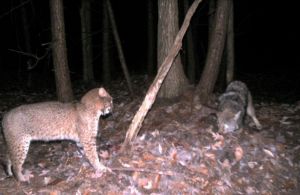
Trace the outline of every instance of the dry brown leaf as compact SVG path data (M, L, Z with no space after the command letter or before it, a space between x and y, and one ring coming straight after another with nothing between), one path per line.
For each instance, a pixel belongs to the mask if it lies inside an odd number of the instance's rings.
M201 163L203 164L200 164L200 166L197 170L198 172L207 176L208 176L209 173L208 169L205 164Z
M161 174L160 176L159 174L155 176L153 184L153 189L158 189L159 188L159 184L161 179Z
M152 181L147 178L139 178L137 184L138 182L138 186L141 187L146 188L144 189L149 189L151 187L152 189Z
M44 168L46 167L47 161L43 160L41 160L38 164L39 167Z
M213 161L216 161L216 157L214 153L208 153L210 152L206 153L205 152L205 156L209 159Z
M222 149L224 146L224 142L225 144L224 140L221 140L217 142L212 145L212 149L215 150Z
M106 195L119 195L121 193L119 192L114 191L110 191L106 193L108 194Z
M174 148L172 148L169 153L170 158L172 162L173 163L177 161L177 150Z
M241 146L237 146L235 149L234 156L235 154L235 159L236 161L240 161L243 157L244 153L242 147Z
M81 194L86 195L88 195L92 193L88 190L86 190Z
M58 195L58 192L57 191L53 191L48 194L52 195Z
M156 157L153 155L149 153L145 153L147 152L143 153L143 159L147 161L155 161Z
M134 171L132 175L132 179L135 181L137 181L139 176L140 176L140 173L138 171Z
M225 159L222 163L222 167L226 169L229 169L231 167L230 163L228 159Z

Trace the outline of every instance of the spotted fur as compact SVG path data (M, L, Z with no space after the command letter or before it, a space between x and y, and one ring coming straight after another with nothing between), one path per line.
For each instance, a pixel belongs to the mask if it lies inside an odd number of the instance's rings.
M83 146L83 149L87 158L93 167L97 170L102 170L106 168L101 164L98 157L96 149L96 138L98 131L99 116L112 112L113 105L111 96L106 92L104 88L97 88L91 90L84 95L79 103L74 103L47 102L23 105L13 109L6 114L3 119L2 124L8 151L7 162L7 173L10 175L14 174L19 181L28 181L30 178L22 173L22 166L26 158L31 141L38 140L44 141L61 140L71 140L76 142Z

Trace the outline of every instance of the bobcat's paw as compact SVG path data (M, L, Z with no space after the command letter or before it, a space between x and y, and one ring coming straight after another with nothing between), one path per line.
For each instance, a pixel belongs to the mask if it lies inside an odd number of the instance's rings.
M30 178L32 178L35 176L30 172L32 171L25 170L25 174L19 173L17 175L18 181L23 182L31 183L30 182Z
M96 171L97 172L103 172L101 173L106 172L111 172L112 174L112 170L111 169L107 167L102 164L101 164L97 166Z
M111 169L103 165L102 165L98 167L95 172L91 174L91 177L94 178L98 178L102 177L104 173L108 171L108 172L112 172Z

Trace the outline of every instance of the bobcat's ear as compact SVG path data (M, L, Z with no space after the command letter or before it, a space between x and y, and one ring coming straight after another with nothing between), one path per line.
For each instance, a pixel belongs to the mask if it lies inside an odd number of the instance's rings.
M234 115L234 120L237 121L239 119L241 112L240 110L239 112Z
M100 97L105 97L109 95L104 88L101 87L101 89L100 87L98 93Z

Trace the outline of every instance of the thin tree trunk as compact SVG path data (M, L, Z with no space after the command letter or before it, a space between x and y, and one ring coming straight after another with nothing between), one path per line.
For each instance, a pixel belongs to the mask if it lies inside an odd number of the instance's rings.
M21 15L23 26L24 39L25 47L25 52L28 53L32 53L31 39L30 35L30 31L28 19L28 16L25 5L24 7L23 5L21 8ZM27 73L27 77L26 86L29 88L33 87L32 86L32 74L31 70L28 69L28 67L26 69ZM29 63L30 63L30 59L26 62ZM25 65L29 66L27 64Z
M230 1L229 15L228 24L227 34L226 47L226 58L227 62L226 63L227 67L226 72L226 83L228 84L233 80L234 76L235 57L234 44L234 6L233 1Z
M158 37L157 48L158 65L161 65L170 50L171 47L174 42L176 35L178 31L178 0L158 0ZM183 91L188 83L185 75L183 69L181 61L180 55L178 54L171 69L168 74L160 90L159 95L160 98L174 98L179 96Z
M80 11L81 21L81 33L82 45L83 65L83 78L84 82L89 83L93 81L94 81L94 77L93 64L92 60L93 58L92 44L91 31L91 1L89 0L81 0L81 7Z
M64 102L69 102L73 100L73 95L68 65L67 54L65 35L64 17L63 6L63 0L50 0L50 11L51 21L52 43L52 51L53 61L55 72L56 88L58 100Z
M216 1L218 0L209 0L209 8L208 13L209 11L208 16L209 16L208 21L208 44L210 43L212 34L215 24L214 25L215 21L216 7Z
M123 71L128 87L131 94L132 95L134 94L130 77L127 67L126 62L123 51L117 28L114 17L114 15L110 2L110 0L105 0L107 5L108 13L112 30L116 44L119 57L120 61Z
M208 101L213 91L219 71L219 68L224 48L226 35L227 31L227 27L229 11L230 0L217 0L217 7L215 17L214 28L212 32L211 39L209 45L207 57L204 69L202 73L200 81L197 86L194 101L199 102L199 101L205 105Z
M160 88L172 66L173 62L182 46L182 41L184 34L185 34L190 23L191 18L196 10L201 0L195 0L188 11L186 15L181 28L177 35L171 48L168 54L160 66L157 74L154 81L149 88L143 102L138 111L135 115L127 131L125 140L123 144L122 149L123 150L135 139L142 125L142 123L149 110L152 106L156 98L158 92Z
M104 84L106 84L110 83L111 79L110 56L110 51L109 47L111 39L110 33L109 22L108 12L106 6L107 8L105 1L103 1L102 18L103 31L102 38L102 71L102 76Z
M187 42L186 40L187 46L187 71L188 77L190 81L190 83L194 84L195 83L196 75L196 65L193 40L192 30L192 26L190 26L187 32L186 36ZM185 14L188 11L189 5L188 1L183 1L184 9Z
M155 63L155 43L154 30L153 5L153 0L147 0L147 9L148 7L147 14L147 36L147 72L149 76L153 76L154 75Z

